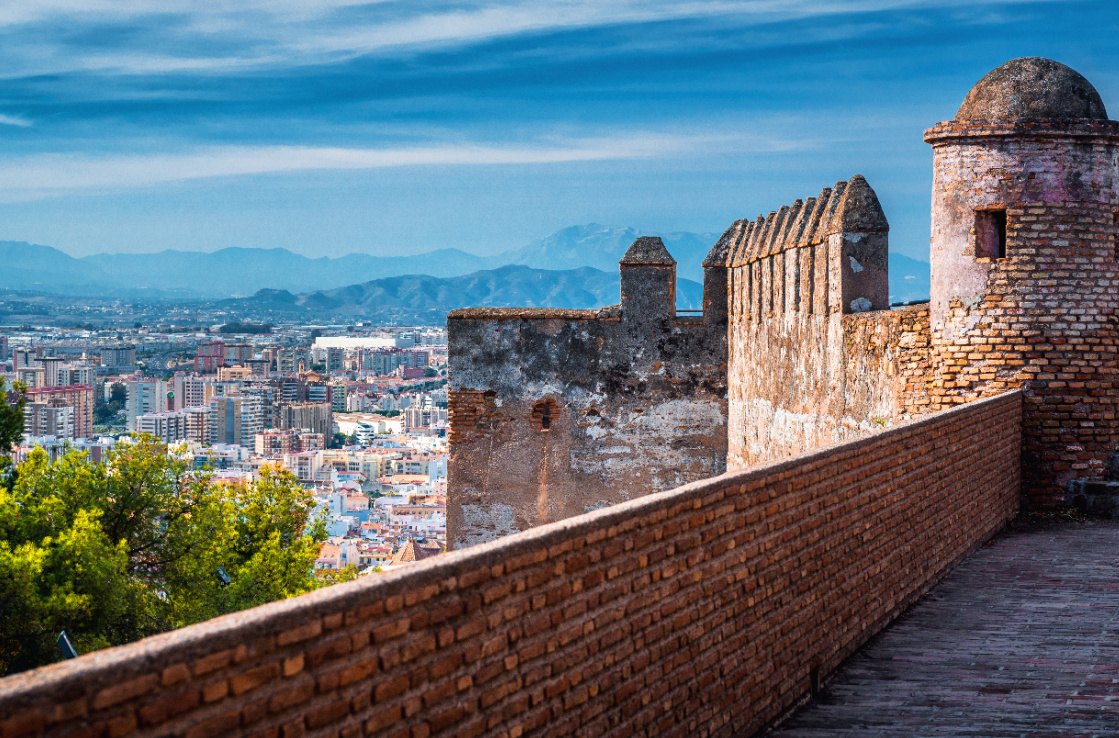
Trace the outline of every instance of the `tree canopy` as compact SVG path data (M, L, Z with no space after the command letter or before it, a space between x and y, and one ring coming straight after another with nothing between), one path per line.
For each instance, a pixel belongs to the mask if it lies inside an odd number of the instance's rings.
M0 454L9 453L14 445L22 439L24 427L24 407L26 402L23 385L17 382L9 391L4 378L0 377Z
M0 487L0 673L11 673L61 659L55 638L65 629L79 653L123 643L260 604L311 591L324 583L354 577L352 569L325 581L315 578L313 567L326 531L323 519L314 515L314 499L288 471L265 466L257 482L227 485L192 469L152 437L142 437L135 445L117 445L103 465L91 461L84 453L72 451L53 462L38 448L21 464L11 489Z

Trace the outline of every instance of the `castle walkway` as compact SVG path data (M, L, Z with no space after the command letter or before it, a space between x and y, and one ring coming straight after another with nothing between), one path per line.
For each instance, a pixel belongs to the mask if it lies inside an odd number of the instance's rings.
M896 622L847 661L818 698L773 732L773 738L814 738L818 736L1098 736L1119 734L1119 520L1038 525L1005 533L967 559Z

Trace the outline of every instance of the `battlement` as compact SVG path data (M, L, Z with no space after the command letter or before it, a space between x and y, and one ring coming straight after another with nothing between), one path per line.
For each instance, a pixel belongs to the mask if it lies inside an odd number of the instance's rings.
M705 260L704 266L724 265L731 270L732 314L756 320L765 314L784 313L822 314L835 313L855 313L889 308L888 257L889 225L875 193L863 177L857 175L803 201L798 200L753 221L737 220L721 237Z
M793 249L822 244L831 235L847 232L889 232L889 226L876 195L862 176L857 175L849 182L841 181L831 188L824 188L818 197L810 197L803 201L797 198L791 206L784 206L766 216L759 214L755 221L738 220L727 230L712 251L704 265L719 264L719 256L725 254L727 259L721 263L727 266L743 266L763 258Z

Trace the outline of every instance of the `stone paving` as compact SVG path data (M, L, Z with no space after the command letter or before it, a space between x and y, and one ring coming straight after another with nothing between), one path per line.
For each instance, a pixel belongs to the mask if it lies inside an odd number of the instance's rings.
M835 675L821 695L768 735L772 738L818 738L824 736L1119 736L1119 520L1033 524L1004 534L970 557L901 618L852 657Z

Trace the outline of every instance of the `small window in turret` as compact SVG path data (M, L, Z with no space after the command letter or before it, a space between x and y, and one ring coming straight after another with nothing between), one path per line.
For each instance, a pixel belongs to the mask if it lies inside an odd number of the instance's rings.
M1007 231L1007 216L1005 208L989 208L975 211L975 256L979 258L1002 259L1006 258Z

